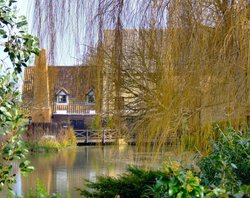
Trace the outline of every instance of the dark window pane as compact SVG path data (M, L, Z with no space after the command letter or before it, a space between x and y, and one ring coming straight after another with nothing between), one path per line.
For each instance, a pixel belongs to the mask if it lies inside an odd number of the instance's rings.
M58 98L58 103L67 103L67 96L65 95L59 95Z

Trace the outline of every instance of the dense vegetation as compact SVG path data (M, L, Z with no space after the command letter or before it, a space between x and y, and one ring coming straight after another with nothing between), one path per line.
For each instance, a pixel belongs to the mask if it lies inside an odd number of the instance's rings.
M44 132L42 128L41 131L41 136L37 135L39 132L39 130L37 129L35 137L34 136L27 138L26 139L26 145L32 153L33 152L55 152L59 151L68 147L73 147L77 145L75 133L73 129L73 128L70 127L66 129L61 129L60 133L56 136L48 136L44 135Z
M20 73L23 67L25 67L32 54L39 54L38 39L28 34L25 29L27 24L26 20L24 16L18 17L16 14L15 0L0 0L0 42L2 53L1 51L0 76L0 192L6 185L10 191L12 189L10 184L15 183L15 175L11 162L18 159L20 171L25 175L34 169L29 165L29 161L25 160L25 155L29 152L25 148L24 143L22 140L22 134L26 129L25 127L26 121L20 111L20 97L18 89L18 73Z
M250 135L250 131L247 133L236 132L232 129L228 129L224 132L220 131L220 136L217 142L212 142L212 146L213 150L209 155L205 157L199 162L199 166L201 169L201 178L204 185L208 185L223 186L229 191L233 192L238 191L241 185L249 185L250 183Z

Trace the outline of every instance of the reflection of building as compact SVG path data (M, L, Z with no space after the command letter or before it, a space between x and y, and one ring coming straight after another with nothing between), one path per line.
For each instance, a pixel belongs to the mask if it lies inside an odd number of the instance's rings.
M134 147L127 147L122 151L116 147L104 147L95 146L91 147L79 147L65 150L61 152L48 154L31 155L30 158L31 163L36 169L26 177L22 177L18 182L19 182L17 187L13 189L17 192L20 191L25 198L29 191L35 192L37 182L44 185L49 194L58 192L63 197L79 197L79 191L76 191L76 188L84 189L85 180L95 181L97 176L105 175L110 176L116 176L126 171L128 163L135 164L134 157Z
M25 67L23 87L23 105L24 107L30 115L33 123L49 123L53 122L62 123L62 122L67 123L71 122L76 128L87 128L95 115L94 104L95 106L95 100L94 89L89 79L89 66L48 66L46 56L46 52L43 48L40 55L36 60L35 67Z

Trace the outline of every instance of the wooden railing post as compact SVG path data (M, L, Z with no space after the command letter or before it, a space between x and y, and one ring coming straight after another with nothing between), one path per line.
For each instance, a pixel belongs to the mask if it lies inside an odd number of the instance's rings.
M105 144L105 132L103 128L102 131L102 143Z
M86 143L88 143L88 139L89 135L88 132L88 128L86 131Z

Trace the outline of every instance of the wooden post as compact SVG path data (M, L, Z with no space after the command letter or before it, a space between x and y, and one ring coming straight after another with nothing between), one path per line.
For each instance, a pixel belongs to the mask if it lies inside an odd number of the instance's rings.
M247 113L246 118L247 124L250 125L250 56L249 58L250 52L250 41L249 39L248 48L248 58L247 73L247 110L246 115Z
M105 132L103 128L102 131L102 143L105 144Z
M35 137L34 128L34 123L32 123L32 136L36 138L38 137Z
M88 143L88 139L89 135L88 132L88 128L86 132L86 136L87 140L86 138L86 143Z

